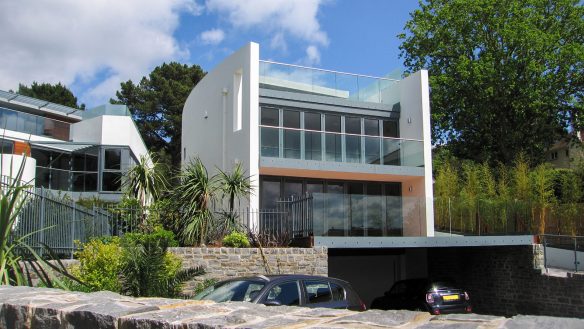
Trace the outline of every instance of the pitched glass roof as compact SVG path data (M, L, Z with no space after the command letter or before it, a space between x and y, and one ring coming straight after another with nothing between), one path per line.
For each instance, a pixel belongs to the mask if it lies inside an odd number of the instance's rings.
M15 93L0 90L0 99L9 102L16 102L26 104L35 107L39 109L46 109L58 112L68 116L72 115L81 117L82 111L78 109L34 98L17 94Z

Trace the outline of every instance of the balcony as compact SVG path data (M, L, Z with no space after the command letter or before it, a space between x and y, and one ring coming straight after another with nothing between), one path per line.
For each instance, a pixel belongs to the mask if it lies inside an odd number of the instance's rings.
M423 148L423 141L388 137L328 132L289 128L267 126L261 125L260 130L260 153L262 157L267 157L348 163L380 165L424 167Z
M380 103L392 105L397 102L399 98L397 84L399 80L346 73L332 71L267 61L260 61L260 88L304 93L338 98L362 102Z

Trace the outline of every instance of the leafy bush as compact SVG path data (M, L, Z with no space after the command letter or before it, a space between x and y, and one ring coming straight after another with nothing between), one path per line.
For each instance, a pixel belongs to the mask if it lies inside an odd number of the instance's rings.
M250 243L247 237L244 233L233 231L233 232L225 236L222 242L224 246L229 247L242 248L246 248L250 247Z
M116 237L105 239L94 239L83 245L83 250L76 253L76 256L79 261L79 265L72 268L71 272L88 286L87 288L80 286L81 287L72 286L71 288L75 290L86 290L93 291L106 290L118 292L121 288L119 276L122 266L122 249L120 245L120 240Z

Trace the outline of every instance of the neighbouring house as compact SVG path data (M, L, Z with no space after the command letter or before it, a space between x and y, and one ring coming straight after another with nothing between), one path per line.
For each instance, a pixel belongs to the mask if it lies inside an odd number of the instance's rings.
M250 43L227 58L213 70L193 89L184 106L182 125L183 162L187 162L198 156L208 168L231 169L235 163L241 163L251 177L256 191L245 206L259 210L278 209L278 202L292 198L300 199L307 194L312 196L313 221L311 230L314 236L357 237L412 236L434 236L432 194L429 91L427 71L421 70L401 80L339 72L259 60L259 44ZM262 216L255 216L253 225L261 225Z
M36 187L60 193L65 193L74 199L81 197L98 197L105 200L116 201L120 199L122 194L121 188L124 173L143 155L147 155L147 150L126 106L107 104L84 111L5 91L0 91L0 126L2 153L2 177L14 176L24 157L27 158L22 178Z
M558 141L545 152L545 160L556 168L566 168L568 169L573 168L579 164L584 158L584 153L582 147L582 132L578 132L577 134L568 136Z

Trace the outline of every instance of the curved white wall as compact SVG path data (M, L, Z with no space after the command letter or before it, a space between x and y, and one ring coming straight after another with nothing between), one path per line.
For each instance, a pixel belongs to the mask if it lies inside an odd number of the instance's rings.
M29 157L25 157L21 155L7 154L2 154L1 159L0 165L1 173L4 183L4 176L15 178L24 160L25 161L24 168L21 180L27 184L34 186L35 182L36 172L36 159Z
M182 159L183 165L196 157L200 157L210 174L216 173L216 168L229 171L239 162L251 177L255 193L250 197L249 206L253 208L259 208L259 130L258 126L259 92L259 45L255 43L249 43L231 55L205 76L192 91L185 103L182 116Z

